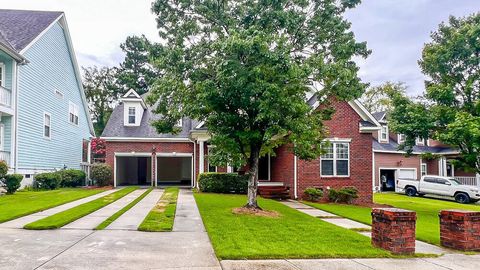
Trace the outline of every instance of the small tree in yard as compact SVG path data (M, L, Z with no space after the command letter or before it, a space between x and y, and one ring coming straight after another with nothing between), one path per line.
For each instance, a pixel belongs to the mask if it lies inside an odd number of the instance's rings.
M465 169L480 172L480 35L480 13L463 18L450 17L449 23L440 24L439 29L431 35L432 41L424 46L422 58L419 62L423 72L428 78L425 83L426 89L423 102L415 102L399 93L393 93L392 97L394 110L389 119L393 130L406 135L406 142L402 147L410 153L417 137L435 139L458 148L461 154L457 164Z
M331 117L333 111L329 105L329 99L348 100L360 97L366 87L357 76L358 66L351 60L355 56L366 57L369 53L365 43L357 43L348 23L342 16L345 11L356 6L360 0L327 0L307 1L303 0L277 1L196 1L186 0L178 1L158 0L153 3L153 11L156 15L160 36L165 42L157 47L153 63L162 75L155 83L147 100L152 104L157 104L155 111L161 118L153 123L158 132L176 132L175 124L182 116L204 121L211 136L212 151L210 160L217 164L248 165L248 199L247 208L259 208L257 202L258 170L259 158L280 145L289 144L297 156L307 160L316 158L323 153L322 144L327 132L322 122ZM318 95L321 109L313 110L306 102L307 96L314 93Z

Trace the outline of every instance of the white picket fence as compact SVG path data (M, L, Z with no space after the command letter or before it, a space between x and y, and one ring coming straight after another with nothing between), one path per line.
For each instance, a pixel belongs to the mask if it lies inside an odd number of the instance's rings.
M480 176L478 175L475 177L476 176L470 177L459 176L453 177L457 180L464 185L475 186L480 186Z

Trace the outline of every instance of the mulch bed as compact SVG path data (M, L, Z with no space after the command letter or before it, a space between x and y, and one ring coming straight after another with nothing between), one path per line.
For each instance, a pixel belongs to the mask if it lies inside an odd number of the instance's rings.
M257 209L253 209L242 207L238 207L240 208L236 208L232 209L232 213L239 215L250 215L263 217L267 217L276 218L280 217L280 213L279 213L275 211L265 210Z

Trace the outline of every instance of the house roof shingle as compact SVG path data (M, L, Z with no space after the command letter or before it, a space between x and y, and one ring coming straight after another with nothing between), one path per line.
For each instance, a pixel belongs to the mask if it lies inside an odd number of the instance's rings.
M0 9L0 42L5 46L14 49L18 54L51 24L59 18L64 12L44 11L16 10Z
M417 145L413 147L413 153L435 153L433 154L449 153L456 152L456 150L452 148L448 147L442 147L422 146ZM399 152L399 153L403 151L398 150L399 144L391 139L388 143L379 143L374 137L372 140L372 146L374 151L378 151Z

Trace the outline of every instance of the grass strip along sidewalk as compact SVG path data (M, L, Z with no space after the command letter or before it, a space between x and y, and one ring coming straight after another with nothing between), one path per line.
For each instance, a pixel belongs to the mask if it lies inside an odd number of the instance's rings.
M372 247L370 239L356 232L333 225L314 217L308 215L284 205L276 201L259 198L259 205L265 210L279 214L275 216L261 216L249 214L235 214L233 209L244 206L248 198L243 195L234 195L194 193L198 207L218 259L269 259L302 258L361 258L392 257L393 255L386 251Z
M133 207L153 190L153 188L150 188L147 190L141 195L133 201L128 204L128 205L118 211L100 224L94 229L97 230L103 230L122 215Z
M105 188L88 189L84 188L62 188L62 189L47 191L19 191L12 195L0 196L0 223L12 220L24 216L49 209L60 205L74 201L97 194L106 190Z
M28 224L23 227L26 229L38 230L55 229L60 228L99 209L104 207L112 203L130 193L139 187L127 187L105 196L97 199L90 202L85 203L72 208L47 217Z
M416 232L416 239L436 245L440 245L440 228L438 215L441 210L446 209L458 209L480 211L480 205L476 204L460 204L455 202L438 199L415 197L410 197L401 194L385 193L373 195L375 203L391 205L398 208L415 211L417 215ZM336 204L323 204L304 202L304 203L316 208L347 218L366 224L371 225L371 208L352 205Z
M166 188L161 198L149 213L137 229L140 231L157 232L172 231L174 220L179 189L174 187Z

